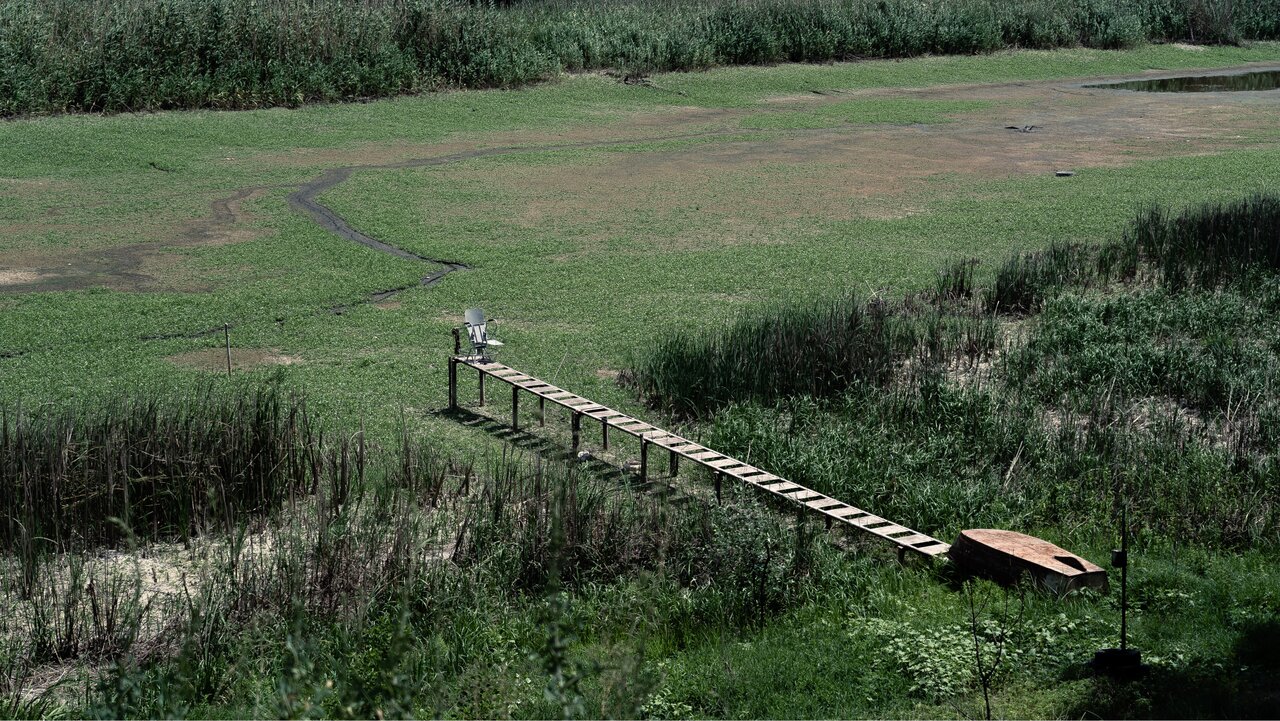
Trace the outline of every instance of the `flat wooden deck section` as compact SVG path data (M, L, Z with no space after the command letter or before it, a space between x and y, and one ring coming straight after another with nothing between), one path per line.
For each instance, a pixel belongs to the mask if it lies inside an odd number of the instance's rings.
M726 476L763 490L824 516L828 525L843 524L898 545L900 552L911 551L928 556L940 556L949 550L948 544L747 464L635 418L562 389L502 364L471 356L453 356L450 361L450 406L456 408L457 388L456 367L462 364L479 372L481 404L484 404L484 380L487 376L512 386L512 426L519 427L519 392L523 390L539 399L539 419L544 420L545 402L549 401L572 411L574 451L579 444L581 419L585 417L600 423L605 449L611 431L620 431L641 441L641 475L647 475L649 445L670 451L670 472L675 476L679 459L683 458L706 467L715 475L718 490L721 477Z

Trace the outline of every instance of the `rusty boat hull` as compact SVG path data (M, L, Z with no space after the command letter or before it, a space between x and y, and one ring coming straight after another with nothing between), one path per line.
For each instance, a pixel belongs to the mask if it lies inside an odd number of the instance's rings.
M990 578L1000 583L1014 584L1027 579L1052 592L1061 594L1086 588L1105 593L1108 588L1107 572L1102 568L1045 540L1017 532L997 529L969 529L961 532L948 551L949 558L964 572Z

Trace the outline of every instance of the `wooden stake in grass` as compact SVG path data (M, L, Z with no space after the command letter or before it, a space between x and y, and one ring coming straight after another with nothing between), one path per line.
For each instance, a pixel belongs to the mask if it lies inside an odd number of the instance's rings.
M229 324L224 323L224 334L226 353L226 361L228 377L230 378L232 373L232 369L231 350L229 336Z

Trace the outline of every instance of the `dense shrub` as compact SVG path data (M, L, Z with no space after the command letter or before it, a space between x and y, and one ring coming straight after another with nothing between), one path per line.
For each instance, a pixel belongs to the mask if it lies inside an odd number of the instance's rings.
M1126 47L1145 40L1189 39L1211 43L1280 37L1280 0L1070 0L1066 2L997 0L622 0L597 4L578 0L537 0L507 4L471 3L455 0L170 0L3 0L0 4L0 116L34 112L119 111L168 108L239 108L390 95L442 87L509 87L542 80L562 71L614 69L630 73L704 68L714 65L987 52L1004 47Z

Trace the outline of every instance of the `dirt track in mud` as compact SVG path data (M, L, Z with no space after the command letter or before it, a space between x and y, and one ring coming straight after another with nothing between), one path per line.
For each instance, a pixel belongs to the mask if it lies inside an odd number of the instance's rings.
M719 173L769 173L779 168L805 165L805 173L789 175L764 197L750 198L758 213L786 218L859 214L899 218L912 213L910 189L925 178L941 174L987 179L1126 165L1143 159L1213 153L1250 143L1249 133L1274 127L1280 93L1149 94L1080 87L1080 81L852 91L824 89L805 95L772 98L747 109L670 108L640 113L627 120L555 134L520 132L486 135L472 145L382 145L253 157L255 163L333 165L313 180L289 188L288 204L336 236L386 254L431 266L416 285L430 286L469 266L461 259L427 258L368 236L319 200L319 196L361 172L457 165L469 160L505 155L602 148L629 144L704 139L716 141L679 148L612 154L603 161L582 166L567 164L536 168L539 185L551 191L530 200L523 219L534 224L558 216L580 216L631 204L654 206L703 193ZM180 249L250 240L261 235L242 206L273 188L248 187L212 202L209 218L183 224L170 238L91 251L52 252L18 250L0 253L0 294L104 287L116 290L209 290L165 283L166 271L182 261ZM739 124L748 115L801 112L848 99L990 100L994 108L962 114L949 123L898 126L841 124L819 129L748 131ZM491 168L464 166L455 172L481 174L498 186L527 187L531 170L506 166L496 178ZM370 302L383 302L413 285L392 287L371 295ZM848 198L876 198L876 204L849 204Z

